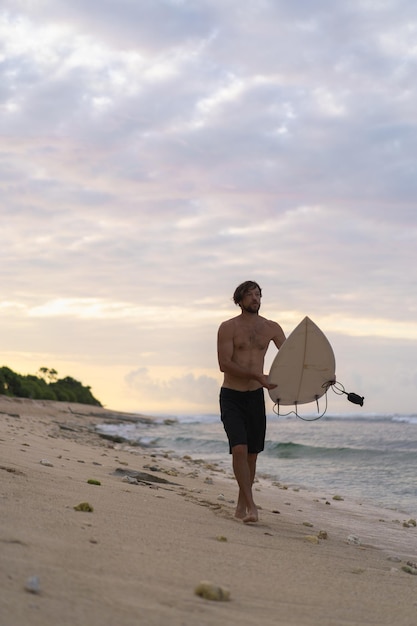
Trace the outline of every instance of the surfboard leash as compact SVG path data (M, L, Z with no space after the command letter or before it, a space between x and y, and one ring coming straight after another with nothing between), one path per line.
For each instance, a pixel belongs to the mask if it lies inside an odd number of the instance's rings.
M347 393L342 383L335 381L329 384L332 388L332 389L337 395L341 395L346 394L348 401L358 405L363 406L364 402L364 397L357 394L353 392L348 392ZM327 393L327 388L326 391Z
M327 410L327 388L325 394L325 405L324 409L321 414L311 417L307 417L303 416L298 413L298 404L296 401L294 402L295 410L292 410L286 413L280 413L280 408L279 399L273 406L273 412L279 417L286 417L292 415L294 415L300 419L304 421L316 421L324 416ZM319 400L320 396L316 396L315 401L316 401L317 409L318 413L320 413Z
M364 402L364 397L354 392L346 392L344 385L336 380L328 381L321 386L325 391L323 395L325 396L325 405L324 409L320 414L319 399L322 396L316 396L315 399L319 415L312 417L305 417L299 414L298 409L298 403L294 401L295 410L292 410L287 413L280 413L280 409L279 398L273 406L274 413L279 417L286 417L290 415L294 415L304 421L316 421L324 416L327 411L328 403L327 393L330 387L338 395L346 395L348 400L353 403L362 406Z

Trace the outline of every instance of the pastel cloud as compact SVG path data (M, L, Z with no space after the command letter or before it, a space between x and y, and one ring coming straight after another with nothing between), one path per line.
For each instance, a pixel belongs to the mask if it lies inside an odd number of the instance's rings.
M107 353L124 369L120 379L142 367L149 368L146 383L158 367L171 367L163 381L182 379L198 386L202 375L219 382L214 343L219 321L236 313L229 299L236 284L249 276L258 279L264 287L264 313L283 322L287 333L307 313L347 349L342 338L362 337L361 352L375 339L416 341L416 268L415 81L417 16L412 1L374 3L282 2L238 2L170 0L83 2L4 0L0 14L0 130L2 137L0 156L2 294L0 304L5 354L35 353L47 345L48 353L95 362ZM366 382L383 364L367 364Z

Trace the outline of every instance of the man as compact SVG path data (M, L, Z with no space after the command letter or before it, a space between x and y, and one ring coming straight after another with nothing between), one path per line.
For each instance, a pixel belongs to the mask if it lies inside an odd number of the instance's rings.
M265 404L263 388L272 389L277 385L268 384L268 377L263 372L265 354L272 340L279 350L285 339L284 332L278 324L259 315L262 293L258 283L248 280L236 288L233 298L235 304L240 306L241 314L221 324L218 333L218 357L220 370L225 374L220 394L221 417L229 442L233 468L239 488L235 517L246 523L258 521L258 511L253 499L252 490L256 469L257 456L264 448L266 425Z

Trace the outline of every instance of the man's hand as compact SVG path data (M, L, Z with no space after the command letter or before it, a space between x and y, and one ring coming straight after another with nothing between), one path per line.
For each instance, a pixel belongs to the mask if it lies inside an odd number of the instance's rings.
M258 380L262 385L265 388L269 390L273 389L277 387L277 385L275 384L270 383L268 379L268 376L263 374L263 375L260 376Z

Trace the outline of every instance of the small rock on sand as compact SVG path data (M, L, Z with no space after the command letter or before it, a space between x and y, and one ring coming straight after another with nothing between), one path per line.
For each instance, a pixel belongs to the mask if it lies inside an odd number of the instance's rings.
M195 589L195 594L205 599L215 601L226 601L230 600L230 591L220 586L214 584L208 581L201 581Z
M73 507L75 511L89 512L93 512L94 510L92 506L87 502L81 502L81 503Z
M49 460L45 459L41 459L40 461L40 465L41 464L48 467L53 467L53 465Z
M30 593L35 594L39 594L40 592L40 584L38 576L30 576L27 580L25 586L25 590Z
M348 536L347 540L348 544L353 545L361 545L361 541L359 537L355 535L352 534Z

